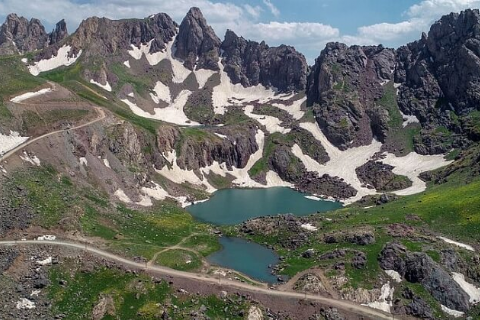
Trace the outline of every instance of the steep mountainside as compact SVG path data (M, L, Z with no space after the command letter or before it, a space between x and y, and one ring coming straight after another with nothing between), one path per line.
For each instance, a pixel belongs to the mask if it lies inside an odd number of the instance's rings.
M42 49L61 41L68 35L65 22L63 20L57 23L55 30L48 35L39 19L32 19L29 21L23 17L19 17L15 14L9 14L0 29L0 55L5 55L21 53L22 54Z
M444 319L453 313L476 317L480 309L479 233L480 137L480 11L470 10L442 17L420 40L395 50L379 46L350 46L329 42L312 67L308 67L305 57L290 46L269 47L266 43L247 40L228 30L221 40L197 8L191 8L179 25L163 12L141 19L113 20L95 17L84 20L74 34L68 35L63 19L49 35L37 20L8 15L0 34L0 237L37 238L51 232L70 241L92 243L149 266L155 264L250 282L205 263L205 257L219 249L218 235L240 236L270 246L282 257L272 272L292 278L281 290L323 294L396 314L431 319ZM190 317L233 318L261 312L242 293L236 297L246 303L237 306L188 296L182 282L175 281L189 308L176 307L180 300L156 291L161 284L115 282L116 274L107 274L98 266L80 266L85 273L63 274L69 260L61 260L61 266L42 267L48 249L25 256L26 264L11 250L3 261L7 275L0 274L0 286L7 285L12 295L0 296L0 306L19 300L12 317L32 318L34 312L59 314L143 317ZM288 187L304 192L308 201L330 200L343 202L347 207L325 215L260 217L236 226L213 226L198 222L182 208L208 198L218 189ZM321 318L314 309L326 319L341 319L340 315L319 305L293 304L307 318ZM39 294L37 310L24 307L34 295ZM20 279L12 269L18 264L29 266ZM94 286L75 288L90 276ZM65 303L64 297L79 299L79 304ZM202 286L209 295L220 287ZM220 300L226 302L228 294L221 292Z

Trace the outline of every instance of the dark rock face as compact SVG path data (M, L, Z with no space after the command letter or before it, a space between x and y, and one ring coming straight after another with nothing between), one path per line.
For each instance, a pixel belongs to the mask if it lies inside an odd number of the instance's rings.
M425 253L411 252L407 251L405 247L395 243L390 243L385 246L380 254L379 259L380 266L385 270L395 270L409 282L422 284L424 287L437 301L451 309L466 312L470 307L468 294L454 281L448 272L447 272L427 255Z
M191 8L180 25L178 35L176 39L176 49L175 56L185 61L183 65L192 71L195 67L213 70L218 70L219 50L221 42L212 29L207 23L200 9L196 8Z
M278 47L270 47L263 42L259 43L253 41L249 41L237 36L233 31L228 30L221 46L223 51L222 60L225 67L224 69L231 79L233 83L240 83L244 86L254 86L260 84L269 87L273 86L281 91L293 91L291 90L303 91L306 86L306 79L308 66L305 57L292 47L283 45Z
M420 40L398 49L398 69L396 73L396 78L403 83L400 92L399 103L403 110L411 110L422 121L439 124L450 124L449 111L454 111L458 114L463 114L478 106L480 99L480 85L477 78L480 73L480 16L478 10L465 10L459 14L453 13L443 17L431 27L428 36L424 34ZM416 99L412 102L407 101L412 98Z
M339 43L329 43L316 61L309 76L307 92L309 105L313 105L317 121L327 137L331 142L343 150L351 147L370 144L374 135L382 141L386 138L390 116L385 106L379 106L377 102L384 94L385 88L381 85L393 80L393 73L395 66L395 52L391 49L387 49L382 46L374 46L365 47L355 46L349 47Z
M356 172L359 178L362 183L368 186L373 186L376 190L381 191L391 191L403 189L411 186L413 184L407 177L395 175L392 171L393 167L389 165L374 161L371 160L362 166L356 169Z
M65 20L63 19L57 23L55 28L49 36L49 45L55 44L61 41L68 36L67 26Z
M427 302L417 295L409 288L405 288L402 293L402 297L410 301L408 304L403 304L400 299L396 300L394 306L394 314L404 314L419 318L426 319L434 319L433 313L430 307Z
M116 53L120 50L131 50L131 45L138 47L142 44L146 44L152 41L150 49L150 53L158 52L166 48L166 43L172 40L176 33L176 24L167 14L161 13L145 19L113 20L105 18L92 17L82 21L77 31L73 34L69 43L77 53L82 48L86 56L103 56ZM57 50L56 46L51 46L44 55L46 55Z
M230 139L222 139L212 134L207 134L201 137L197 136L183 136L179 129L171 126L163 126L159 128L157 139L157 145L160 152L166 154L171 151L177 149L177 164L183 169L194 170L211 165L215 161L221 163L225 163L228 169L234 167L241 168L245 167L251 154L255 153L258 149L255 137L257 127L252 126L244 128L225 128L222 133L228 135ZM179 140L183 141L180 145L176 145Z
M14 54L28 52L45 48L48 44L48 35L46 32L44 27L39 20L34 18L29 21L23 17L19 17L15 14L9 14L0 29L0 54L4 55L7 54Z

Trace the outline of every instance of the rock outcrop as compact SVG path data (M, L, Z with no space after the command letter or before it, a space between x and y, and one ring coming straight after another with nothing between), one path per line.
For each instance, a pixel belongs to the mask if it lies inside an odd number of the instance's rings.
M178 35L176 39L176 47L175 56L183 60L184 60L184 66L190 70L204 68L204 69L217 70L219 69L218 64L221 41L216 35L212 28L207 23L200 9L194 7L190 9L180 25Z
M105 18L92 17L82 21L77 31L73 34L69 43L77 50L83 49L85 56L103 56L117 53L121 50L132 50L132 45L138 48L142 45L147 45L151 40L150 53L158 52L165 49L168 42L172 40L176 33L177 24L166 14L160 13L144 19L112 20Z
M419 283L440 303L451 309L465 312L470 309L469 296L453 279L447 271L446 271L426 254L417 252L409 252L406 248L399 244L395 243L389 243L384 247L379 256L379 263L383 270L395 270L408 281L414 283Z
M308 102L314 109L319 125L329 140L342 150L352 147L370 144L374 136L384 142L392 115L386 101L379 101L387 92L385 85L393 80L393 73L395 66L395 51L381 46L373 46L365 47L355 46L349 47L339 43L328 43L313 67L308 80Z
M368 187L374 187L377 191L381 191L386 192L404 189L409 187L413 184L407 177L394 174L392 171L394 167L383 163L370 160L362 166L356 169L357 175L360 181Z
M302 91L306 88L307 65L305 57L292 47L283 45L278 47L270 47L263 42L259 43L252 41L246 40L242 37L238 37L233 31L227 30L221 49L223 50L222 61L224 65L224 69L231 79L233 83L240 83L244 86L253 86L261 84L267 87L274 87L281 91L291 91L293 90Z
M66 23L64 19L63 19L57 23L54 30L49 35L49 40L48 44L51 45L55 44L61 41L67 37L68 36L68 32Z
M47 46L49 37L43 25L39 20L34 18L29 21L26 18L17 16L16 14L12 13L7 16L5 21L0 30L0 55L23 53L43 49Z

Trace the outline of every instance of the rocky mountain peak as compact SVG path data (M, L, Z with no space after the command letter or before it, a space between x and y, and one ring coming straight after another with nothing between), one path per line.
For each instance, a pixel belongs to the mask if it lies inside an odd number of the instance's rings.
M48 43L48 35L46 32L44 27L39 20L34 18L29 21L23 17L19 17L17 14L13 13L7 16L5 22L0 28L0 54L13 54L33 51L45 48Z
M218 70L219 50L221 43L220 39L216 35L212 27L207 24L207 22L199 8L194 8L190 9L180 25L178 35L176 41L176 49L175 56L185 61L184 62L184 66L192 70L196 67L214 70Z
M49 36L49 45L51 45L57 43L61 41L68 36L67 26L65 20L63 19L57 23L54 30L52 32Z
M244 86L252 86L260 84L268 87L273 86L281 91L304 90L306 85L307 65L306 58L292 47L283 45L278 47L270 47L263 42L259 43L254 41L250 41L238 36L232 30L226 30L225 39L222 44L224 69L231 79L233 83L240 83Z

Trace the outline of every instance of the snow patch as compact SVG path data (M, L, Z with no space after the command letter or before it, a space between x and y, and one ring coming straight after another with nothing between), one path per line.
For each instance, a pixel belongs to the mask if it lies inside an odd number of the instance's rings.
M311 231L317 231L318 229L318 228L314 226L309 223L305 224L302 224L300 227L306 230Z
M475 287L474 285L470 283L465 280L465 276L460 273L454 272L453 271L452 276L455 282L457 282L460 286L470 297L469 303L476 304L480 301L480 288Z
M403 175L408 177L413 183L411 187L401 190L392 192L398 195L410 195L422 192L426 189L426 183L418 177L423 172L434 170L454 162L445 160L443 155L422 155L412 152L403 157L397 157L393 154L387 154L385 159L382 160L383 163L388 164L395 168L391 171L398 175Z
M27 67L32 75L36 76L43 72L52 70L62 66L69 66L76 62L82 53L81 49L78 54L71 57L68 56L71 50L71 46L65 45L59 48L56 56L52 56L51 58L38 61L34 65Z
M363 304L363 305L389 313L391 313L391 310L390 310L393 305L393 300L394 288L390 287L390 283L388 282L382 286L381 290L381 294L378 300L367 304Z
M88 166L88 162L86 158L84 157L80 157L79 159L80 165Z
M155 86L153 90L154 90L154 93L150 93L151 96L153 101L158 104L160 100L170 104L172 99L171 100L171 95L170 88L164 84L160 81L158 81Z
M153 115L145 111L138 107L135 103L131 102L127 99L122 99L121 101L128 105L132 112L141 117L159 120L179 125L188 126L195 126L200 124L190 120L185 114L183 110L185 104L192 93L191 91L187 90L182 90L178 96L175 101L165 108L155 108ZM152 97L153 100L153 94Z
M397 271L393 270L385 270L385 273L392 278L395 282L400 283L402 281L402 277L401 276Z
M113 91L111 86L108 82L107 80L105 85L104 85L95 81L96 80L91 79L90 82L91 83L98 86L103 89L109 92Z
M16 304L16 308L19 309L33 309L36 307L34 302L30 300L25 298L21 298Z
M133 92L131 92L127 95L130 97L134 98L135 96Z
M273 103L272 106L276 107L289 113L295 120L299 120L304 116L305 112L301 110L301 107L303 103L307 100L307 96L303 98L295 101L289 106L283 104L277 103Z
M52 264L52 257L49 257L43 260L37 261L36 262L37 264L42 265L47 265Z
M28 63L28 59L26 58L22 58L21 61L26 64Z
M52 235L45 235L37 237L37 240L40 241L54 241L56 240L56 236Z
M442 311L456 318L462 317L464 316L464 312L459 311L451 309L443 305L441 305L441 307Z
M28 137L21 137L19 133L11 130L9 135L4 135L0 133L0 156L22 144L30 138Z
M403 113L400 110L400 112L402 116L404 121L403 120L402 126L405 127L409 124L412 123L420 123L419 119L414 115L407 115Z
M310 200L319 201L323 200L324 199L314 196L305 196L305 198Z
M198 70L193 71L195 75L197 81L199 85L199 89L201 89L203 88L210 77L215 74L215 72L211 70L202 69L198 69Z
M273 89L268 89L262 85L253 86L245 88L240 84L233 84L229 76L224 70L223 64L219 60L218 64L220 71L220 84L214 87L213 90L212 98L215 114L224 114L228 105L240 105L258 100L259 103L265 103L275 98L276 93Z
M129 60L124 61L123 63L127 68L131 68Z
M141 192L150 197L156 200L162 200L166 199L169 195L160 185L154 182L151 182L155 185L154 186L153 188L142 187L141 190Z
M221 134L218 133L214 133L215 135L223 139L227 139L228 137L228 136Z
M275 117L266 115L261 115L255 114L253 113L254 107L253 105L247 105L244 109L244 113L249 117L258 121L261 125L265 126L267 130L269 133L273 133L277 132L285 134L291 131L291 129L289 129L285 128L280 125L282 122L281 120Z
M445 237L439 236L436 238L438 238L450 244L453 244L459 247L461 247L467 250L472 251L474 252L475 250L472 246L458 242L455 241L447 238Z
M15 97L10 100L10 101L15 103L19 103L25 100L29 99L33 97L39 96L52 92L52 89L50 88L45 88L35 92L31 92L25 93L21 95Z
M131 199L128 197L122 189L117 189L119 190L115 191L114 195L121 201L128 204L132 203Z
M31 297L38 296L40 294L41 290L33 290L31 294L30 295Z
M24 161L36 166L40 166L41 164L40 160L39 159L36 155L31 155L25 151L23 151L23 156L20 156L20 158Z
M109 161L107 158L104 158L103 161L104 165L109 168L111 168Z

